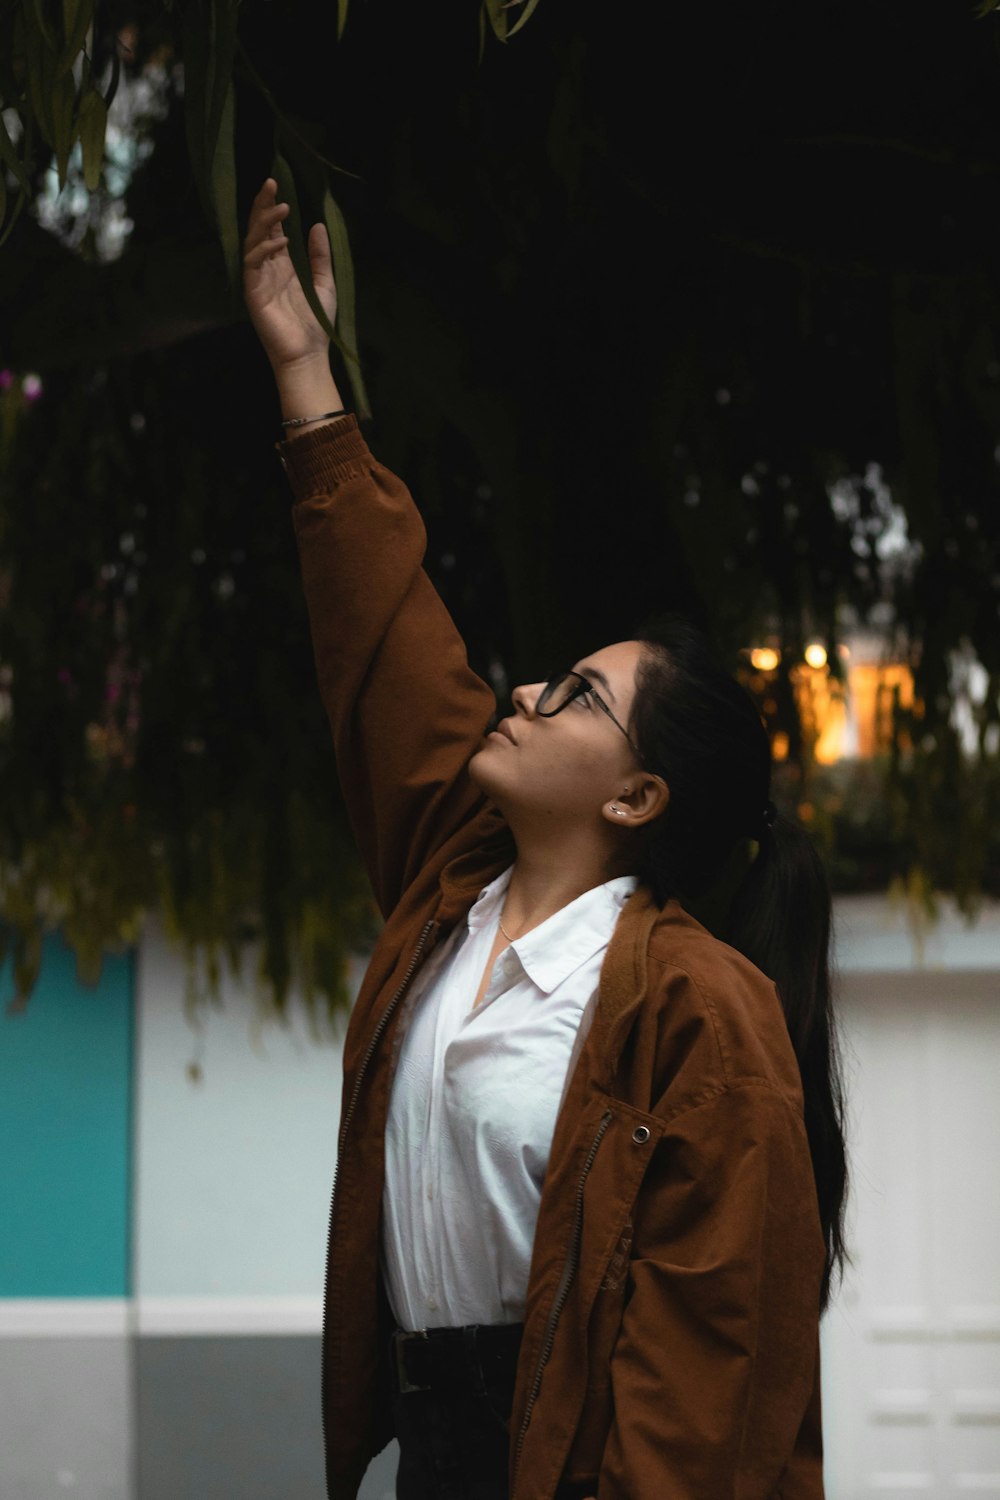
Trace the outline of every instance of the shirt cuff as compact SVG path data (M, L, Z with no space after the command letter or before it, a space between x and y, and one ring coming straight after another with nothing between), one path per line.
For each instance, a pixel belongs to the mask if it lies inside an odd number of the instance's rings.
M335 421L331 421L300 437L278 443L275 447L296 500L328 492L343 480L357 473L364 464L373 460L366 442L358 427L356 415L350 414Z

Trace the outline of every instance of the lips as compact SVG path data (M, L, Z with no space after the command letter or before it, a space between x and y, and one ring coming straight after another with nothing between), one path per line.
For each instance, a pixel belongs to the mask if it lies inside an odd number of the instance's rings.
M511 730L509 720L503 720L497 726L497 732L501 734L509 740L515 746L517 742Z

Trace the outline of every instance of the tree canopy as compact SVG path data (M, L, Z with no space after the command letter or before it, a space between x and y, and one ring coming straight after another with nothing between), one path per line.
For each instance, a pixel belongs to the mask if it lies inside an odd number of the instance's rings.
M60 919L92 974L106 945L134 939L143 910L162 901L193 956L264 936L263 980L280 1005L296 972L318 996L342 996L343 960L370 920L339 804L309 656L269 379L232 287L237 231L253 193L276 162L304 223L327 221L342 286L352 267L356 296L335 354L379 456L408 480L429 522L428 566L468 641L472 662L499 688L635 630L644 615L670 607L694 615L752 687L784 747L778 795L816 828L838 887L956 891L966 904L1000 885L997 815L1000 792L1000 375L996 185L1000 162L997 18L938 1L920 10L849 4L682 7L658 14L554 4L506 8L226 4L221 0L88 7L9 6L10 58L1 76L9 202L26 202L0 253L0 361L6 367L0 521L3 823L0 886L23 992L31 988L41 927ZM851 631L872 630L911 676L874 759L820 767L798 675L807 642L825 643L827 690L845 673L837 648ZM146 146L116 189L109 156L66 144L68 129L110 92L116 65L120 87L156 75L158 109L128 127ZM52 78L32 17L68 49L88 11L87 63ZM120 254L102 253L98 226L114 210L131 222ZM17 133L16 99L50 126ZM777 666L754 670L745 652L769 643ZM962 707L979 734L972 752L958 733ZM52 156L67 185L57 199L49 176ZM969 691L973 658L987 685Z

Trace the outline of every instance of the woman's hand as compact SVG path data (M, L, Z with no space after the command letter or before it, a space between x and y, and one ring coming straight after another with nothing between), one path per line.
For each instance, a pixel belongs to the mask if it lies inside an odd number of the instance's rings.
M249 314L274 371L328 360L328 337L310 307L289 254L288 241L282 227L290 205L277 202L277 184L274 178L267 178L253 201L244 248L244 295ZM308 253L315 290L332 326L336 315L337 298L328 237L324 225L315 223L308 234Z

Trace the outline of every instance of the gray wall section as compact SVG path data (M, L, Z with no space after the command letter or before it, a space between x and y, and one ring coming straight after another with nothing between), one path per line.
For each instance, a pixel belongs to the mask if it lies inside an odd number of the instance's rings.
M128 1339L93 1337L67 1339L6 1337L0 1340L0 1498L11 1500L133 1500L132 1357Z
M325 1500L319 1403L319 1339L315 1337L153 1337L149 1338L0 1338L0 1500L249 1500ZM376 1460L366 1478L358 1500L394 1500L395 1443Z
M136 1348L139 1500L294 1500L325 1500L319 1406L320 1341L314 1337L173 1337L140 1338ZM390 1450L373 1465L362 1491L362 1500L393 1500L396 1455Z
M137 1387L139 1500L207 1500L215 1496L243 1500L277 1500L285 1496L301 1500L325 1500L318 1398L318 1339L295 1337L172 1337L140 1338L136 1351Z

